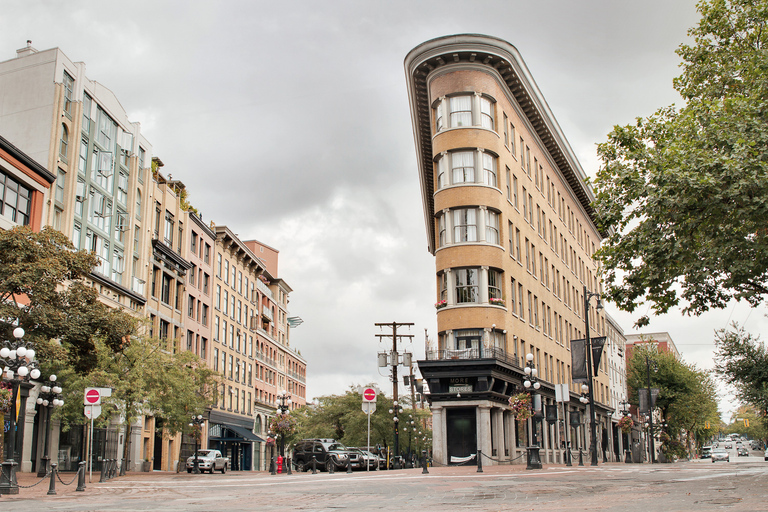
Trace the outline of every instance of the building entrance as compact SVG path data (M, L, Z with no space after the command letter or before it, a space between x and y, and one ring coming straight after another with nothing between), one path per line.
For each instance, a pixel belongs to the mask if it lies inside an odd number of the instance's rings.
M447 448L448 464L455 463L451 458L462 458L471 456L477 452L477 433L476 408L448 408L446 411L446 426Z

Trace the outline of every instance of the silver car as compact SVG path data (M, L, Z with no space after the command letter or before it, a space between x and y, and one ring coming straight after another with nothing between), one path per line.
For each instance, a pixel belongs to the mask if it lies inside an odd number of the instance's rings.
M711 459L713 463L717 461L724 461L729 462L729 453L725 449L717 448L712 451Z

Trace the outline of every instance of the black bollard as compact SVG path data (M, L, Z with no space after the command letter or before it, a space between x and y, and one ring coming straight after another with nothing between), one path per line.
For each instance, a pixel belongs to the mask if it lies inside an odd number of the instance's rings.
M483 473L482 464L482 451L478 449L477 452L477 472Z
M127 466L126 460L124 457L120 466L119 476L125 476L126 472L126 464Z
M352 473L352 465L351 460L348 460L347 465L347 473L350 474ZM367 459L364 459L366 462L367 463Z
M422 450L422 474L427 474L429 473L427 465L427 459L426 450Z
M270 474L272 475L276 475L276 467L275 458L273 457L271 458L270 467Z
M81 492L85 491L86 486L85 481L85 465L86 465L85 461L80 461L78 467L78 485L75 492Z
M290 475L292 474L292 462L290 458L288 456L285 460L287 461L287 474Z
M630 450L625 450L625 463L632 463L631 452Z
M579 447L579 459L578 466L584 466L582 450Z
M312 469L312 474L316 474L317 472L316 467L317 463L316 456L313 455L311 463Z
M55 489L55 482L57 467L57 463L51 463L50 468L50 480L49 489L46 495L56 495L57 493Z
M572 461L571 463L572 456L570 448L566 448L565 455L566 460L565 465L567 467L572 467Z
M335 465L333 461L330 459L329 458L326 464L328 471L329 474L333 474L335 469Z
M101 464L100 478L99 482L102 483L106 481L106 469L107 461L104 459L102 459Z

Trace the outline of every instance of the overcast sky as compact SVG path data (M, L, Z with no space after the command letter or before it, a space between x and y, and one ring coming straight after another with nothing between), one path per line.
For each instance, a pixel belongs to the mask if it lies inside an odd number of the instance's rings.
M164 171L187 184L191 201L209 221L228 225L243 239L256 238L280 251L279 274L292 288L290 314L305 319L291 334L291 343L308 361L308 398L344 392L349 386L377 382L390 394L391 386L376 367L376 352L388 348L377 341L375 322L414 322L412 351L423 358L425 328L433 339L436 334L434 260L428 252L403 64L406 53L428 39L458 33L480 33L502 38L518 48L587 174L594 175L598 164L594 148L616 124L624 124L680 100L672 86L680 60L674 52L698 18L693 0L597 1L398 1L161 1L28 1L6 4L0 16L0 60L11 59L29 38L38 51L58 46L71 60L86 62L86 75L111 89L165 163ZM668 331L687 361L711 369L714 331L735 320L754 333L766 324L764 310L739 306L689 319L676 313L653 319L646 332ZM608 310L628 334L641 311L629 316L608 306Z

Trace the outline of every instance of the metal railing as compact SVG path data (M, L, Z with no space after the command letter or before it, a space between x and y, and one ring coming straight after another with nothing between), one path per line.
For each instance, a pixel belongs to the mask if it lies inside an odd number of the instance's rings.
M466 360L493 359L507 363L522 368L522 363L521 358L514 354L510 354L504 349L497 347L490 347L486 348L480 347L475 348L463 349L449 349L426 351L426 360Z

